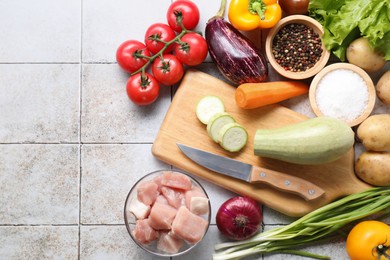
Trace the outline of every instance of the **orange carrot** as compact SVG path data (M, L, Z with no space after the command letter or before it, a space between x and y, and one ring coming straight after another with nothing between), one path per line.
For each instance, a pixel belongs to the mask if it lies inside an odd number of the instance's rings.
M276 81L274 82L252 83L246 83L242 84L237 88L235 92L235 96L236 104L240 107L246 109L251 109L261 107L267 105L276 103L290 98L302 95L309 92L309 85L299 81Z

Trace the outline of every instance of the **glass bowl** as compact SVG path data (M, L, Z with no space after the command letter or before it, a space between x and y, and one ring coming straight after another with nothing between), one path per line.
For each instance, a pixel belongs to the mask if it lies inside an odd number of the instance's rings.
M287 78L298 80L306 79L311 77L318 73L327 63L330 56L330 52L326 48L323 42L321 40L321 46L322 52L318 59L313 66L305 70L297 72L289 70L287 70L279 64L273 53L274 43L274 39L279 32L288 25L296 24L305 26L313 30L314 33L318 35L319 38L321 38L324 32L322 25L314 19L308 16L304 15L290 15L280 20L269 32L266 38L265 47L266 55L269 62L274 69L281 75ZM303 55L305 54L312 58L309 51L297 51L299 52L292 57L297 57L301 54ZM287 49L288 45L283 51L296 51L298 50L293 49ZM297 41L295 37L293 41Z
M124 211L124 218L126 227L131 237L136 244L148 252L157 256L170 257L181 255L187 252L201 242L209 227L211 216L211 206L208 195L205 190L199 182L185 172L178 170L159 170L147 174L136 182L128 194L125 202ZM145 229L152 232L140 232L142 225L150 225ZM155 190L156 185L152 183L157 183L157 199L153 200L156 195ZM161 219L167 219L167 221L160 222ZM151 234L146 238L143 236L146 234ZM148 208L150 201L154 201ZM172 216L171 212L175 212ZM190 229L194 226L194 230Z

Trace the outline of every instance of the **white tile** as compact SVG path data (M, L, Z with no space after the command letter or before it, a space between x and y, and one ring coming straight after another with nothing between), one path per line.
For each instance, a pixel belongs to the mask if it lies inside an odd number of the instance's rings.
M186 253L180 256L175 257L171 258L175 260L194 259L212 259L212 254L215 254L214 245L220 243L229 241L224 237L222 236L218 229L216 225L211 225L208 230L204 238L192 249Z
M268 225L287 224L297 219L283 214L272 209L268 207L264 206L263 209L263 220L264 224Z
M166 258L158 257L151 254L138 247L127 232L125 225L111 226L84 226L82 225L80 229L80 260L93 259L108 259L112 260L143 259L141 260L168 259Z
M0 22L1 26L0 33L0 62L80 62L81 33L81 3L77 0L59 0L55 1L47 0L37 0L33 1L19 0L13 1L0 1Z
M0 64L0 109L1 113L0 120L0 142L77 142L79 135L79 102L80 76L79 65L71 64Z
M117 64L101 64L97 65L83 65L82 107L81 126L81 141L86 142L152 142L154 141L171 101L171 91L170 87L161 87L159 97L153 104L146 106L139 106L131 102L126 93L126 83L128 78L128 74L122 72Z
M143 0L87 0L83 0L83 62L116 62L115 54L117 49L122 42L129 39L134 39L143 42L145 33L147 29L151 24L159 22L166 23L166 11L171 1L169 0L148 0L147 3Z
M81 214L81 223L86 224L124 224L123 211L126 197L131 188L136 182L140 178L149 172L161 169L169 169L169 166L154 158L151 152L151 145L108 145L82 145L82 161Z
M227 200L231 198L239 195L226 189L211 183L198 177L193 177L195 178L201 183L203 187L206 191L209 197L211 205L211 213L212 211L211 220L211 224L216 224L216 215L221 205Z
M78 226L0 226L0 255L1 259L78 259Z
M77 145L40 145L36 144L32 145L17 145L11 144L9 145L1 145L0 160L0 206L0 224L77 224L79 212L78 208L79 202L79 149Z

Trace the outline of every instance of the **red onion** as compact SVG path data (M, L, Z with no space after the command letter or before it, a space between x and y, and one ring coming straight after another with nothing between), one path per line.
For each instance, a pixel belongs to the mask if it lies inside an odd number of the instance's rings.
M243 240L248 238L254 235L258 230L261 224L263 218L261 209L256 201L248 197L237 196L230 199L223 203L220 207L217 213L216 218L216 223L218 228L222 234L231 239L236 240Z

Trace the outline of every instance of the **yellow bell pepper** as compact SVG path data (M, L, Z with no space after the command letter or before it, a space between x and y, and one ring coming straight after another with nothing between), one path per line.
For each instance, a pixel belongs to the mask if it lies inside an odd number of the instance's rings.
M262 29L266 29L271 28L276 25L282 16L282 11L280 6L277 2L277 0L232 0L229 7L228 17L230 22L236 29L245 31L249 31L258 28Z

